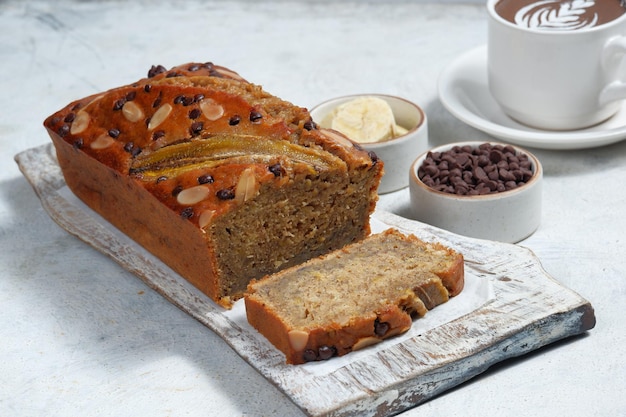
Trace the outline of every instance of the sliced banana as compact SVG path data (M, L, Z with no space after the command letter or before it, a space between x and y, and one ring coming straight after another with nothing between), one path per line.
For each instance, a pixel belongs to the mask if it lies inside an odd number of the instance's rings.
M354 141L361 143L374 143L388 140L406 133L406 129L396 125L395 119L392 111L389 105L385 100L375 97L360 97L343 104L337 107L332 113L329 127L342 133Z

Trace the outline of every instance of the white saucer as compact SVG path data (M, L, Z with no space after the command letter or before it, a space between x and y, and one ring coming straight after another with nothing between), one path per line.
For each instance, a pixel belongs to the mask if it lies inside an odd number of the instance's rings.
M463 54L443 71L438 81L439 97L445 108L456 117L469 125L506 142L523 146L546 149L580 149L598 147L618 142L626 138L626 105L622 106L619 112L603 123L584 129L569 131L547 131L528 127L513 120L504 113L489 93L487 77L487 46L482 46Z

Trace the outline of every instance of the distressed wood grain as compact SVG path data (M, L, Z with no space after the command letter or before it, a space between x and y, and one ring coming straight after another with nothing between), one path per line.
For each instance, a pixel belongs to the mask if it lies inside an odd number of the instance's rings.
M500 361L519 356L561 339L585 332L595 326L595 314L589 302L548 275L532 252L520 246L463 237L383 211L374 213L376 220L426 240L436 240L463 253L466 260L466 269L482 279L491 280L496 297L471 313L369 355L356 357L344 365L323 373L308 372L305 367L285 365L283 355L268 343L229 319L221 308L153 256L128 242L128 238L109 225L94 220L93 214L71 201L63 192L66 187L51 144L20 152L15 158L22 172L37 194L49 216L64 229L110 257L143 280L147 285L220 336L245 360L310 416L383 416L392 415L417 405L479 374Z

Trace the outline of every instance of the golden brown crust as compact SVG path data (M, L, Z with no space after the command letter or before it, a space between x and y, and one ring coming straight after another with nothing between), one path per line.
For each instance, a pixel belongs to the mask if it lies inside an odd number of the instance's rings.
M87 205L105 218L110 219L116 227L139 243L213 299L217 299L217 287L210 277L216 277L212 247L206 244L203 235L198 233L198 229L162 204L145 190L135 184L135 180L103 165L100 169L92 169L93 161L86 155L53 134L52 138L56 148L58 161L64 173L68 187ZM200 275L197 271L210 271Z
M463 289L463 255L441 245L423 242L412 235L405 236L393 228L337 251L250 283L245 298L246 312L249 323L268 339L274 346L285 354L287 363L296 364L339 356L363 348L407 331L412 325L412 316L423 316L429 310L447 301L450 295L447 286L457 294Z
M75 101L47 118L44 123L58 152L60 164L69 187L87 204L219 303L228 306L241 295L249 280L361 239L369 233L369 218L377 199L376 191L383 169L382 162L345 138L318 130L306 110L275 97L228 69L210 64L189 63L168 70L154 66L147 77L134 83ZM286 246L274 256L261 248L280 246L280 234L261 232L266 223L278 228L284 226L289 238L296 241L297 253L288 253ZM323 203L328 230L318 232L312 223L316 217L315 211L304 212L303 207L313 206L318 201ZM280 223L271 218L272 209L287 194L292 201L281 213L285 221ZM353 225L344 226L347 208L340 205L342 198L356 206ZM235 251L244 259L254 259L248 267L236 269L235 260L226 253ZM249 230L238 230L241 245L233 244L229 236L237 225Z
M221 199L216 196L218 190L234 190L243 172L250 167L255 171L255 180L260 183L273 182L280 186L292 176L305 176L316 175L316 170L329 168L342 171L372 168L372 157L345 138L339 143L337 134L331 138L319 130L303 127L311 120L306 110L270 96L257 86L230 79L194 76L190 78L182 76L190 71L174 70L154 76L154 80L144 79L132 85L118 88L74 102L47 118L44 124L49 132L124 175L131 175L145 183L141 184L173 210L180 211L189 205L179 203L175 189L195 186L207 163L216 163L210 156L220 151L223 159L233 160L236 155L241 155L241 163L229 163L209 169L212 177L210 198L202 200L191 221L198 221L201 212L212 210L217 214L230 210L238 201ZM176 147L181 148L175 155L194 159L206 158L205 164L194 170L182 170L174 160L171 167L162 167ZM279 108L289 108L291 120L286 120L267 111ZM287 175L275 176L267 167L278 164ZM216 141L218 137L222 142L209 150L202 146ZM246 146L256 145L253 151L247 151ZM217 115L206 108L216 107ZM199 64L190 64L176 68L187 68ZM179 74L169 79L166 74ZM247 99L238 94L251 94ZM136 111L126 111L130 107Z

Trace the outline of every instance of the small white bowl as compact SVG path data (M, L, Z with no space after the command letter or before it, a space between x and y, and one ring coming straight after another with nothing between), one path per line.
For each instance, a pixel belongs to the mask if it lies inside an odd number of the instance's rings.
M513 146L517 154L526 154L531 162L532 177L524 184L511 190L482 195L459 195L438 191L426 185L419 179L418 170L430 152L444 152L456 146L462 147L468 145L473 149L486 142L462 142L439 146L419 156L409 170L411 209L414 219L461 235L477 238L512 243L516 243L530 236L539 227L541 216L543 171L539 160L526 150ZM499 143L489 142L493 145L512 146Z
M311 117L320 127L327 128L324 124L325 119L336 108L342 104L360 97L375 97L385 100L391 108L397 124L408 130L406 134L383 142L358 144L363 148L369 151L373 151L384 164L384 173L378 191L381 194L399 190L408 186L409 181L406 174L415 158L428 149L428 131L426 114L419 106L407 100L394 96L378 94L360 94L335 98L322 103L310 110Z

